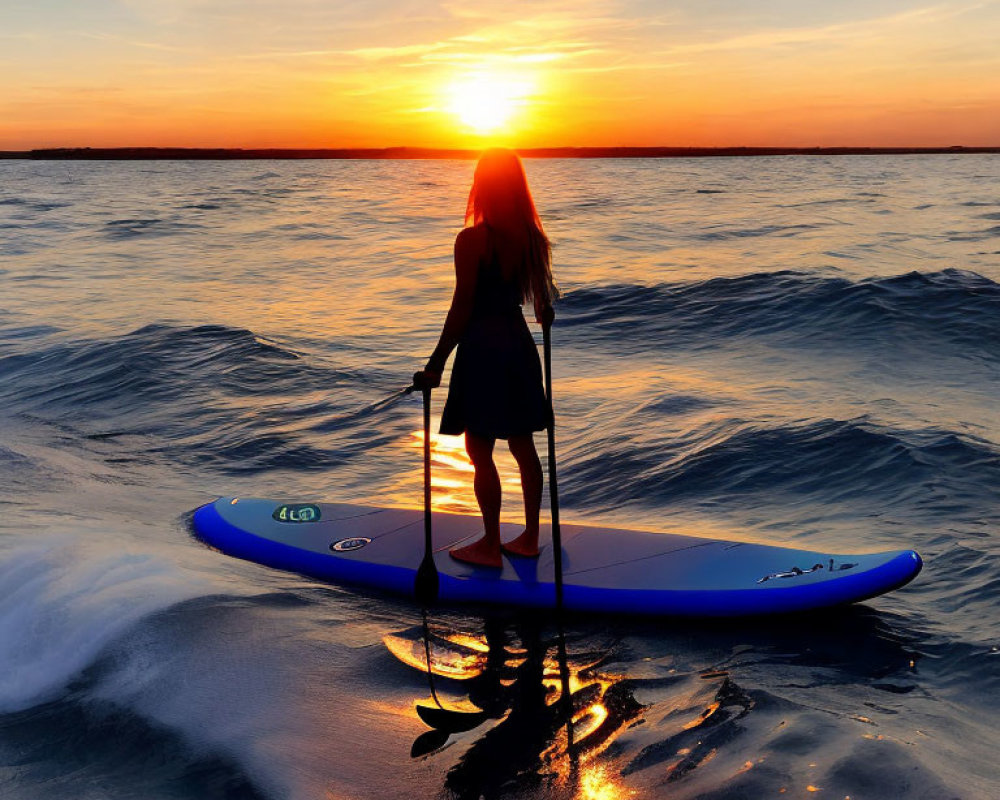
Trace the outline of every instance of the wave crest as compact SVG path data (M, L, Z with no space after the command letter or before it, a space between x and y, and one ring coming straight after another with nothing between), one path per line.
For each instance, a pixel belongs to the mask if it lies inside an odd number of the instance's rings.
M857 281L794 271L756 273L734 278L715 278L697 282L645 285L619 284L568 291L561 302L562 323L570 328L587 326L587 334L615 336L620 346L630 352L649 347L650 340L663 339L698 347L716 345L720 337L773 336L802 346L813 342L888 343L915 339L937 341L1000 359L1000 285L974 272L951 269L933 273L912 272L898 276Z
M882 426L864 417L850 420L825 419L768 426L732 418L701 425L672 441L636 444L626 439L607 443L600 453L593 456L591 447L570 453L565 465L564 492L569 503L605 507L632 501L668 503L684 500L710 504L727 497L757 495L765 499L777 494L824 503L873 503L882 506L900 503L935 517L949 515L961 502L992 495L1000 503L1000 455L988 442L942 430L901 430Z

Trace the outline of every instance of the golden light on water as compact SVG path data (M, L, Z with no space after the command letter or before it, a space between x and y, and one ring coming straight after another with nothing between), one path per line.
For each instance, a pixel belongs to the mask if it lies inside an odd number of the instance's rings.
M473 486L474 469L466 451L464 437L443 435L432 432L430 436L432 471L432 506L434 510L475 514L480 513ZM516 463L507 450L503 441L498 441L494 454L494 459L500 474L505 503L504 517L523 520L523 505L521 499L521 483ZM424 435L421 429L412 432L406 443L407 448L422 452ZM419 459L412 459L416 470L423 470ZM406 496L412 499L413 491Z
M557 724L550 742L538 756L562 787L575 786L575 800L623 800L635 794L617 782L606 764L599 763L596 759L636 717L642 708L637 703L627 711L618 703L613 711L604 698L616 679L612 676L596 671L593 663L569 663L568 667L569 689L576 702L587 696L589 701L571 714L572 738L568 735L565 718ZM486 677L492 670L500 670L494 677L499 685L509 688L521 680L540 680L545 690L541 702L553 709L563 695L562 672L558 657L547 649L539 666L540 672L532 678L519 673L530 656L530 649L524 650L507 641L502 642L502 652L495 651L488 638L467 633L451 631L431 638L429 659L422 638L408 633L383 635L383 644L398 660L422 672L431 671L434 675L460 681ZM459 700L452 698L445 704L453 713L478 713L479 707L469 699ZM510 716L505 708L495 713L493 726L508 725L517 715Z
M481 673L485 666L485 655L479 651L470 652L466 650L453 651L437 647L432 652L434 674L439 676L456 680L465 680L476 676ZM426 671L426 655L423 642L391 634L383 635L383 645L400 661L415 669L422 671Z
M690 730L703 724L707 718L714 714L720 707L722 704L718 701L712 703L706 708L695 718L689 721L683 726L683 730Z
M489 650L489 646L486 641L479 637L459 632L453 632L447 635L447 639L457 645L471 649L480 653L487 653Z
M579 789L578 800L622 800L633 795L627 791L617 784L608 774L608 770L604 765L591 765L584 766L579 777Z
M606 707L600 703L594 703L578 715L574 716L573 722L575 727L575 733L580 739L584 739L598 729L608 717L608 711Z
M474 469L466 453L463 436L449 436L431 433L431 458L434 463L462 473L473 473ZM423 448L424 433L422 430L413 431L414 445ZM435 482L435 486L442 485Z

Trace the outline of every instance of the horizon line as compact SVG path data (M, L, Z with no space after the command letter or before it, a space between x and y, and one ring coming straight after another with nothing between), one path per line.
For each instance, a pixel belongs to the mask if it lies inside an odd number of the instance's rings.
M126 146L122 147L60 147L0 151L0 159L57 160L244 160L267 159L356 159L360 160L425 159L476 159L486 148L448 148L397 146L374 148L265 148ZM1000 145L986 146L951 145L947 146L830 146L793 147L773 146L575 146L511 148L524 158L645 158L732 157L797 155L905 155L958 154L1000 154Z

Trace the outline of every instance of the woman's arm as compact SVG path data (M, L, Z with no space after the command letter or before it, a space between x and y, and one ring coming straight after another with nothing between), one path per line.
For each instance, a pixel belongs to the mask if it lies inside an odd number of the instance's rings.
M438 344L423 371L433 386L438 385L447 359L459 341L471 317L479 262L482 252L483 243L475 229L467 228L461 231L456 238L454 252L456 279L456 285L451 303Z

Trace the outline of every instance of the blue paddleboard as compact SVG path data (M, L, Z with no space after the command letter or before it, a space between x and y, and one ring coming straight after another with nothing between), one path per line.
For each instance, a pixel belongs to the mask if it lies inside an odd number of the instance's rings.
M681 535L562 524L564 605L568 610L636 614L723 617L807 611L860 601L894 590L912 580L923 566L919 555L911 550L845 555ZM364 586L412 596L416 572L424 553L423 511L328 503L299 503L260 499L225 497L196 509L193 519L194 531L203 541L226 554L335 583ZM480 517L439 512L433 513L434 560L440 576L440 601L447 603L486 603L547 608L555 606L552 544L548 527L543 526L539 559L505 557L502 569L470 566L451 559L446 550L481 536ZM513 524L503 524L502 539L513 539L522 529Z

